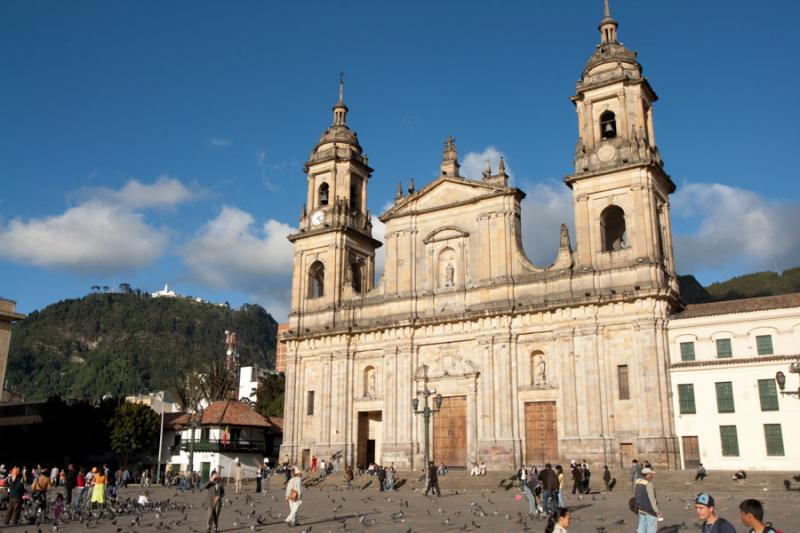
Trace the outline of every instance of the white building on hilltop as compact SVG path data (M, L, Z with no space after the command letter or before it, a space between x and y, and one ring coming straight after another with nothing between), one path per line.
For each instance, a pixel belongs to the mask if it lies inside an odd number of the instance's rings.
M707 469L795 470L800 461L800 397L780 394L776 382L776 374L780 371L786 374L786 390L798 391L798 377L789 373L790 363L800 360L800 293L785 295L691 305L672 317L669 323L670 370L676 432L680 439L680 449L684 468L695 468L701 461Z
M164 289L155 292L150 295L154 298L163 297L177 297L179 296L176 292L169 289L168 284L165 284Z

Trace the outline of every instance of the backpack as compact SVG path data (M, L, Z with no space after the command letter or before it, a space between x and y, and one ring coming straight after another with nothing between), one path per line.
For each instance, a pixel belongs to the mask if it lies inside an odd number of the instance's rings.
M777 529L769 522L767 522L763 531L763 533L783 533L781 530Z
M639 511L635 496L631 498L629 499L628 503L630 511L634 514L638 514Z

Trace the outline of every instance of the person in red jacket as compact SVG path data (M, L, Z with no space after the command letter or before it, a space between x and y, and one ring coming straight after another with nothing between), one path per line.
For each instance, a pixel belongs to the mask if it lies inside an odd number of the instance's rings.
M85 470L82 468L80 468L76 478L76 482L77 492L74 501L74 507L79 508L81 504L82 498L86 488L86 481Z

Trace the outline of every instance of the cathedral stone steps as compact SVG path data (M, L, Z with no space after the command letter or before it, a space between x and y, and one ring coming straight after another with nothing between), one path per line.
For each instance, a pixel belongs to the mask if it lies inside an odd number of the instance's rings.
M800 482L792 478L798 473L780 472L749 472L746 480L738 483L732 479L733 471L713 471L701 482L694 482L695 471L657 471L655 481L658 491L687 499L694 494L705 491L715 494L721 494L756 498L779 495L800 500ZM466 471L450 471L447 475L438 477L441 490L478 491L507 491L518 490L519 485L509 472L489 472L483 476L470 476ZM415 489L424 491L425 481L421 474L406 471L397 473L400 493ZM345 483L343 473L333 473L321 481L314 475L304 478L312 486L343 486ZM629 491L629 471L612 470L612 477L618 479L614 491ZM354 486L368 490L377 490L377 477L363 475L355 477ZM590 485L592 493L602 493L606 490L601 478L602 473L594 473ZM569 476L565 483L565 489L571 494L572 482ZM785 480L790 481L791 490L787 491L784 484Z

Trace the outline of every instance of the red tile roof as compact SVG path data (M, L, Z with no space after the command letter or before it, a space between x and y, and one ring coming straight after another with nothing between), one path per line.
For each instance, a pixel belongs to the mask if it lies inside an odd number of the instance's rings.
M684 310L672 316L671 320L677 320L701 317L769 310L800 307L800 292L782 295L759 297L688 305Z
M716 366L733 366L750 364L755 363L770 363L786 361L800 360L800 355L772 355L770 356L734 357L717 359L676 362L670 365L670 369L680 369Z
M253 410L247 405L241 402L228 400L213 402L204 410L201 425L212 426L229 426L274 428L283 429L283 419L270 418L269 420ZM189 424L189 414L182 414L170 422L172 427L181 427Z

